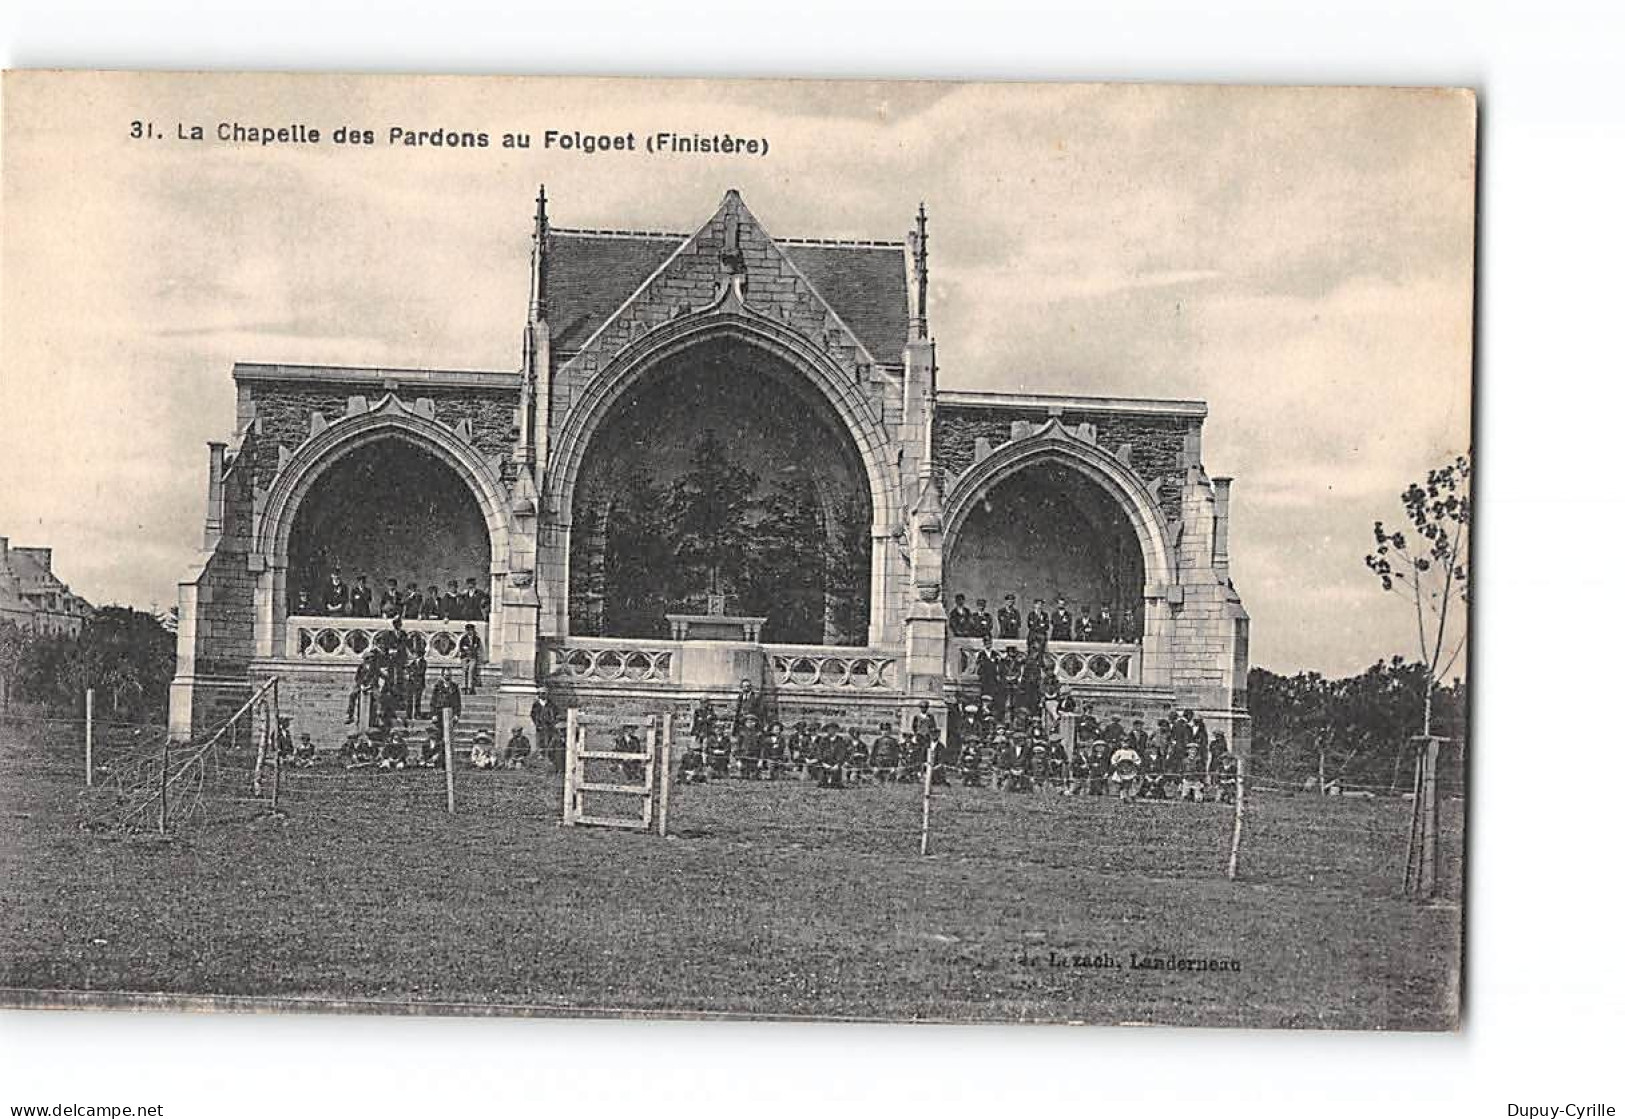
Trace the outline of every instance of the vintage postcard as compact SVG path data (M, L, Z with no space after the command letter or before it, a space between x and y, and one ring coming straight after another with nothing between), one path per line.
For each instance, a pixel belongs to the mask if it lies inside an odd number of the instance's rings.
M4 76L0 554L0 1000L9 1005L1449 1030L1458 1026L1463 913L1477 99L1470 91L1434 89L21 72Z

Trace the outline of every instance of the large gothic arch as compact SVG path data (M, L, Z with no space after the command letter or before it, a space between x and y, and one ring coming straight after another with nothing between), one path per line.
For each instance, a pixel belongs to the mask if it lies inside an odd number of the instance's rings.
M545 504L559 533L557 560L561 568L560 587L569 588L568 536L573 520L577 485L590 445L626 394L645 377L656 376L670 360L697 346L728 342L756 349L774 360L831 409L853 442L867 485L871 511L871 578L885 560L885 548L903 520L903 502L896 463L891 459L891 440L873 406L849 375L800 334L769 318L751 312L735 298L726 295L718 308L659 325L620 352L574 401L552 441L545 487ZM883 626L884 598L870 594L870 640L875 641ZM567 602L555 604L558 632L568 630Z
M841 418L856 445L868 480L876 530L890 532L900 522L901 506L896 470L885 454L890 442L872 406L843 372L800 335L779 324L739 309L689 316L654 329L617 355L572 405L554 440L547 476L548 506L563 524L569 524L577 478L591 440L616 403L636 382L682 351L709 342L729 340L760 349L805 377Z

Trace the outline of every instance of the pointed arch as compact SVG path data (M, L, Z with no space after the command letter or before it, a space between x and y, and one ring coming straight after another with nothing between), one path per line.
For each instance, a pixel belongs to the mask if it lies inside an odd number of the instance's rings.
M676 355L699 344L729 340L762 350L805 378L834 410L856 444L870 491L875 530L891 532L901 519L900 489L896 469L886 453L890 441L878 416L850 377L796 331L726 300L719 309L679 318L655 328L625 348L594 379L574 402L553 444L547 475L547 507L562 525L570 524L576 482L590 442L616 402L637 382Z
M469 488L479 505L490 538L493 575L507 573L509 540L512 527L505 489L497 473L478 450L446 425L417 414L391 396L373 409L335 421L294 450L267 491L261 513L256 522L254 551L273 566L285 565L295 512L314 483L333 465L351 451L383 439L398 439L423 451L449 466Z
M976 463L955 480L944 508L944 557L951 557L969 512L998 485L1027 468L1042 463L1054 463L1073 470L1100 488L1124 513L1138 540L1144 563L1146 597L1162 597L1177 580L1176 553L1158 503L1144 482L1126 465L1093 442L1073 434L1053 420L1031 434L1004 444Z

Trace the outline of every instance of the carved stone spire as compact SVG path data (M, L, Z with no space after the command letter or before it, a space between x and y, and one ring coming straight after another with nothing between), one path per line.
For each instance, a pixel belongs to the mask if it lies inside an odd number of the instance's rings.
M914 262L915 297L911 327L912 337L923 340L929 336L927 307L928 285L928 247L927 216L924 202L921 201L916 217L916 228L909 236L909 243Z
M544 332L546 301L546 243L547 223L545 186L539 186L533 230L530 278L530 293L523 342L520 403L518 411L516 461L526 465L534 464L536 457L536 429L534 412L540 374L538 366L545 363L540 337Z
M541 320L545 313L546 295L545 241L547 228L545 185L539 187L536 203L536 210L533 237L530 298L528 323L533 324Z

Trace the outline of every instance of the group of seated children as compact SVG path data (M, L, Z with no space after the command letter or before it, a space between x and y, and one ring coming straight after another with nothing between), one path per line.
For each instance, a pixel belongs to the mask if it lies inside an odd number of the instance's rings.
M299 592L293 611L301 615L316 613L332 617L371 617L471 621L481 621L489 618L490 595L473 576L466 578L460 588L455 578L449 578L443 592L437 583L420 592L417 582L408 582L403 590L395 577L388 578L375 606L374 593L365 574L358 574L353 585L344 582L339 570L335 569L326 585L316 590L304 589Z
M1068 727L1066 721L1049 718L1045 712L1019 713L1014 724L980 716L979 705L967 705L966 752L983 756L983 765L996 771L998 785L1007 791L1026 792L1054 784L1063 795L1103 795L1109 792L1128 802L1137 799L1228 802L1233 799L1238 765L1222 732L1209 736L1201 719L1188 709L1158 720L1156 730L1148 733L1139 719L1126 728L1115 714L1103 725L1087 704Z
M871 738L861 727L801 720L788 729L777 720L763 725L759 715L745 712L732 727L725 727L708 701L702 700L693 715L690 739L678 765L678 780L689 785L730 777L746 780L792 779L813 782L822 788L842 788L865 782L919 782L929 769L934 784L949 784L954 776L966 787L993 787L1012 793L1055 787L1064 795L1115 795L1126 802L1141 799L1229 802L1234 796L1237 764L1222 733L1210 735L1195 712L1170 710L1151 733L1136 719L1126 728L1115 714L1103 724L1087 703L1068 720L1058 718L1058 711L1012 709L997 715L989 698L982 702L950 708L945 738L925 702L900 736L884 721Z
M1034 598L1024 618L1014 593L1006 593L1003 604L996 614L988 611L987 599L977 599L974 611L967 605L965 594L956 594L948 616L949 631L952 636L1017 640L1023 638L1023 623L1028 644L1046 644L1050 641L1107 642L1124 642L1137 640L1133 619L1115 614L1104 602L1097 607L1083 606L1074 617L1064 596L1056 597L1054 611L1048 609L1043 599Z
M747 780L793 779L815 783L821 788L843 788L870 780L881 782L914 782L922 779L934 742L940 744L936 721L923 702L909 730L897 736L889 722L881 722L872 738L859 725L844 726L834 721L800 720L787 729L780 721L764 722L755 712L743 712L731 727L722 727L709 701L701 700L691 720L689 744L678 763L678 782L694 784L731 776Z
M419 766L440 766L442 759L443 712L450 712L454 720L461 716L463 695L478 690L480 643L471 623L465 629L464 688L453 679L450 669L443 669L429 691L427 707L424 702L428 674L427 649L422 633L404 630L398 617L389 629L380 634L362 656L355 671L347 703L346 724L355 726L340 748L339 761L350 768L371 764L386 769L404 769L409 763L408 729L414 720L428 720L419 745Z

